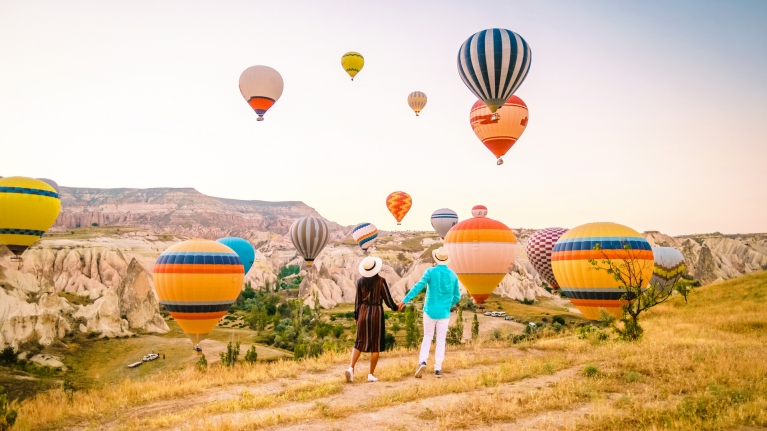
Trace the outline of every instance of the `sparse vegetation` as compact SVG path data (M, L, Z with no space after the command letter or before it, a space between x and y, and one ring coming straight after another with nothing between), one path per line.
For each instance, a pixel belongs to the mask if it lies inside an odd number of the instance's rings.
M11 408L4 387L0 386L0 431L4 431L8 430L13 426L16 421L18 413L15 409Z

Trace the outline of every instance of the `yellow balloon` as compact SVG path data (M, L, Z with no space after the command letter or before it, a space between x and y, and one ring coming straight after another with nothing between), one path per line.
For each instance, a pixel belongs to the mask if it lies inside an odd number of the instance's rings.
M25 250L36 242L55 222L59 214L61 205L58 194L52 186L40 180L24 177L9 177L0 179L0 242L10 249L16 256L20 256Z
M364 65L364 57L360 53L356 52L347 52L342 56L341 63L343 68L349 75L353 81L354 77L360 72Z

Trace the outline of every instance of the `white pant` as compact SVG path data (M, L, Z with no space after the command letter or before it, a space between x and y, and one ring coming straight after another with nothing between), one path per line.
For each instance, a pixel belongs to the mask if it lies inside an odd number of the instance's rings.
M449 318L435 320L430 318L424 312L423 319L424 335L420 352L419 363L426 363L429 356L431 344L436 326L436 340L435 363L434 370L441 370L441 368L445 353L446 337L448 330Z

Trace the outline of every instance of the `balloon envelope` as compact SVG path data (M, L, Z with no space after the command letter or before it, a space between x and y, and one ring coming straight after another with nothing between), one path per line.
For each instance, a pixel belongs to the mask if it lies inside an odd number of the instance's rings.
M194 239L175 244L160 255L154 267L153 276L156 291L160 302L194 343L198 343L207 337L237 298L242 288L244 277L244 268L237 254L230 248L216 241Z
M524 102L517 96L511 96L500 111L503 115L497 120L492 120L493 114L482 101L475 102L470 111L470 123L475 134L480 140L496 157L500 161L502 156L516 143L526 128L528 121L528 109Z
M629 259L634 273L643 280L641 288L646 288L650 281L653 269L653 252L647 240L636 231L620 224L605 222L584 224L572 229L562 235L555 244L552 253L552 269L560 288L585 317L591 320L599 320L601 308L620 319L622 312L622 307L626 302L620 298L627 292L622 285L604 270L597 270L589 263L588 259L595 259L598 263L608 258L617 264L623 264L623 259ZM601 250L594 249L597 244L601 246ZM631 250L624 249L627 244Z
M360 72L364 65L364 57L360 53L356 52L347 52L342 56L341 63L343 68L349 75L353 81L354 77Z
M473 218L460 222L451 228L445 237L444 244L449 256L448 267L455 272L460 281L471 295L477 304L484 302L503 279L514 262L516 254L517 241L513 232L504 224L480 214Z
M244 273L247 274L253 265L256 255L253 246L247 241L241 238L235 237L227 237L216 240L218 242L225 245L233 250L238 256L244 267Z
M551 256L554 245L557 241L568 229L554 227L536 231L528 240L526 246L526 251L528 259L541 277L553 289L558 289L558 285L551 266Z
M59 193L59 186L56 181L50 179L44 178L36 178L39 180L44 182L52 187L57 192L55 193Z
M412 206L412 199L409 194L399 191L396 192L393 192L387 196L386 203L387 208L394 217L398 223L398 226Z
M59 214L61 205L58 193L52 186L40 180L26 177L9 177L0 179L0 243L4 244L14 255L19 256L29 247L35 243L55 222Z
M252 66L243 71L239 80L239 87L242 95L246 101L258 115L258 121L262 121L264 115L274 104L281 96L284 87L284 83L280 74L274 69L267 66L260 65L256 66Z
M446 208L435 210L431 217L431 224L437 233L444 239L450 229L459 222L458 216L453 210Z
M472 208L471 212L473 217L483 217L487 216L488 212L488 209L483 205L477 205L473 207Z
M376 227L371 223L362 223L357 225L353 228L352 237L364 251L373 245L374 242L378 235L378 231Z
M409 94L407 100L409 105L413 110L416 114L417 117L421 111L425 106L427 99L426 94L420 91L416 91Z
M475 96L486 104L489 110L494 113L500 108L519 87L527 76L531 62L531 51L526 41L519 35L509 30L498 28L493 28L478 32L468 38L459 49L457 63L459 75L464 83Z
M311 265L315 259L321 252L329 241L329 230L325 221L319 217L308 216L296 220L291 226L290 231L290 237L297 251L304 259L307 265Z
M654 258L654 265L653 274L650 283L654 285L658 290L667 290L672 288L675 282L687 272L684 255L677 249L670 247L652 247Z

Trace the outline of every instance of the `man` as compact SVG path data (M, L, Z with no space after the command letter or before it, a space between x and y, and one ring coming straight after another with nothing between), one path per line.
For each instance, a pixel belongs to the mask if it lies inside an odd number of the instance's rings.
M414 285L399 305L400 310L428 285L424 305L424 314L423 319L424 335L421 347L419 361L415 377L420 378L425 368L434 334L436 328L435 377L442 377L442 363L444 359L445 346L451 307L460 301L460 291L456 274L447 267L448 255L445 249L441 247L431 253L437 266L427 269L420 281Z

